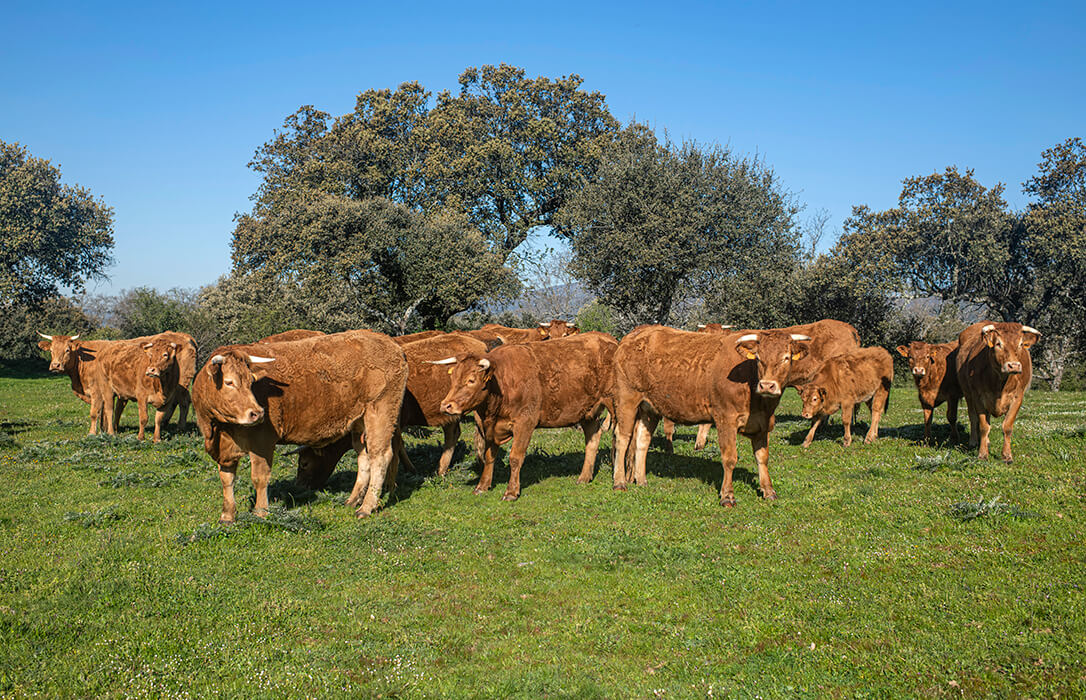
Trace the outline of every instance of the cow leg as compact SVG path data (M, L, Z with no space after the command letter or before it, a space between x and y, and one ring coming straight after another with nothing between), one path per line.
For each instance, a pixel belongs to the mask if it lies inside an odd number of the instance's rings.
M483 494L491 488L493 478L494 466L498 458L499 444L495 441L491 441L484 438L485 448L484 446L483 469L479 481L473 491L475 495Z
M119 396L113 396L109 402L112 407L112 420L107 422L107 432L114 436L119 429L120 419L124 409L127 404L127 399L124 399Z
M393 445L394 451L397 461L397 469L401 463L407 472L414 472L415 468L406 451L401 431L397 430L393 439Z
M461 429L458 419L442 426L444 438L443 449L439 462L438 476L442 476L446 475L453 459L456 446L461 434Z
M817 429L821 424L825 416L819 413L812 421L810 429L805 439L802 444L802 447L808 448L812 442Z
M660 419L660 416L649 416L642 410L636 426L635 441L635 448L632 474L634 483L641 485L647 485L647 455L651 441L652 435Z
M975 448L979 446L979 436L980 432L979 427L979 416L971 401L967 400L967 408L970 424L970 434L969 445L971 448Z
M477 411L474 415L475 430L473 438L473 443L479 465L483 465L485 461L486 444L485 435L485 431L479 415Z
M268 487L270 480L272 461L274 457L274 450L267 458L250 451L251 473L251 478L256 495L253 514L259 517L267 517L269 504L268 497Z
M162 427L165 422L165 411L160 409L155 411L154 422L154 427L153 442L158 444L161 440L161 435Z
M869 405L871 412L871 424L864 440L864 444L871 444L878 438L878 429L881 417L886 408L888 402L889 390L881 386L872 399Z
M581 427L584 432L586 442L584 463L580 474L577 480L578 484L586 484L592 481L599 444L602 433L602 417L582 421Z
M1021 406L1024 395L1019 395L1019 399L1011 405L1004 418L1002 426L1003 432L1003 446L1001 455L1003 460L1008 463L1013 461L1011 446L1011 438L1015 421Z
M237 461L231 463L219 465L219 474L223 492L223 503L222 510L219 521L220 524L230 524L235 522L237 510L234 494L234 485L236 478Z
M710 422L699 425L699 426L694 447L696 451L703 449L707 443L711 426Z
M737 432L734 423L726 424L718 418L716 422L719 446L723 468L723 479L720 494L720 504L725 507L734 507L736 503L733 485L733 471L737 462Z
M394 413L387 411L384 406L371 406L364 416L365 430L365 452L368 458L366 478L369 486L360 488L359 482L362 478L361 458L359 475L352 498L356 495L361 499L361 504L356 510L356 515L361 518L369 515L380 506L380 498L386 472L394 457L393 442L399 415L399 406L397 405Z
M145 427L149 416L147 406L146 400L140 398L136 400L139 423L137 439L141 441L144 439L145 433Z
M852 404L848 404L842 403L841 409L842 421L844 428L843 446L848 447L851 443L852 439L851 434L851 425L855 406Z
M102 396L97 394L92 394L90 398L90 422L89 435L97 435L99 427L103 419L103 414L104 400Z
M663 423L663 434L665 441L665 452L670 454L673 453L673 443L675 431L675 424L672 420L664 418Z
M535 425L531 424L515 425L513 429L514 435L509 450L509 460L510 476L507 488L502 497L502 501L513 501L520 497L520 472Z
M924 417L924 440L925 444L931 445L932 443L931 426L933 414L933 409L922 405L922 409Z
M401 439L401 443L398 449L393 448L392 456L383 481L383 489L391 493L395 491L396 487L401 454L406 458L406 453L403 448Z
M947 419L950 426L951 436L951 440L955 443L959 442L960 438L957 421L959 401L959 398L950 398L947 402Z
M988 413L978 411L979 433L979 446L978 459L987 459L989 456L989 444L990 422L990 417Z
M775 500L777 497L771 483L768 467L768 432L760 432L750 437L753 451L758 470L759 478L759 485L762 495L765 500Z
M614 420L615 428L613 458L613 490L626 490L628 481L626 471L626 465L628 449L638 420L638 406L640 402L640 397L625 397L624 401L616 395Z
M365 435L352 435L352 446L357 454L356 458L357 470L356 481L351 493L346 502L347 507L358 508L370 482L370 462L369 455L365 447Z
M178 409L178 417L177 426L178 430L182 432L187 429L187 424L188 414L191 403L191 395L186 387L178 387L174 394L176 398L175 404ZM170 416L168 414L164 420L164 425L169 423Z

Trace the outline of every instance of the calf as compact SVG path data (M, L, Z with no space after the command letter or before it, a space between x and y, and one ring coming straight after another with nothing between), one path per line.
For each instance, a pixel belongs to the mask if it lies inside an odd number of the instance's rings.
M873 417L864 441L866 445L877 439L879 421L888 404L889 393L893 378L893 361L889 352L880 347L864 348L835 356L825 361L821 367L800 390L803 403L802 416L813 421L802 447L808 448L821 421L840 410L844 427L844 447L851 445L851 426L855 405L866 402Z
M966 401L970 420L970 446L979 448L978 455L979 459L987 459L989 454L990 416L1004 416L1002 459L1007 462L1012 462L1011 438L1015 421L1032 376L1029 348L1040 339L1041 333L1035 329L1018 323L995 323L984 321L968 327L959 334L956 372L960 388Z
M758 467L760 488L766 500L777 498L768 473L768 434L774 427L774 413L794 363L806 357L810 340L807 336L776 331L720 334L694 333L661 326L640 327L623 338L615 354L615 432L614 489L625 490L630 479L639 484L646 483L646 455L652 431L662 416L683 424L716 423L724 473L719 502L728 508L735 505L732 473L737 461L737 435L741 433L750 437ZM634 446L632 469L627 470L628 451L632 441Z
M40 348L50 353L50 371L69 375L73 392L82 400L90 405L90 422L89 435L96 435L99 428L106 422L102 392L99 387L105 380L101 364L97 359L98 353L115 341L95 341L79 340L79 335L48 335L38 332L44 340L38 342Z
M485 444L483 472L474 492L479 495L491 487L498 447L512 439L509 455L510 479L502 500L516 500L520 494L520 470L534 429L580 426L586 438L585 457L578 483L591 482L601 431L603 409L610 409L613 384L612 358L618 343L607 334L589 332L549 342L501 346L485 354L474 353L447 358L440 363L453 366L451 388L442 402L442 410L454 417L475 409L481 425Z
M914 341L896 348L901 355L907 358L918 392L919 399L924 415L924 441L932 444L931 425L934 409L943 402L947 402L947 418L950 428L952 441L956 443L959 439L957 422L958 404L962 396L957 377L956 366L958 344L956 340L948 343L938 344L930 344L920 341Z
M175 410L179 410L177 426L182 431L186 428L188 412L191 402L190 387L196 371L197 344L189 334L171 331L165 331L156 335L134 338L124 342L143 344L160 340L178 344L176 360L179 374L174 389L167 397L166 402L162 407L161 425L168 424ZM116 424L127 401L118 397L119 408L114 408L114 413L117 417Z
M149 402L156 407L153 441L157 443L161 440L161 430L165 416L164 408L177 389L180 375L177 358L180 347L177 343L163 338L142 343L130 342L116 342L102 350L99 357L105 379L99 386L104 406L114 408L106 414L107 433L115 434L125 403L131 399L137 402L139 421L137 439L143 440L148 416L147 406Z
M359 517L368 515L377 507L387 468L395 468L393 442L409 370L402 350L387 336L367 331L352 331L292 341L227 346L217 349L196 378L193 387L193 400L206 451L218 465L223 491L221 522L233 522L237 516L234 489L237 464L245 452L249 454L256 497L254 513L265 515L268 507L267 491L275 445L282 443L323 447L349 436L358 454L358 475L348 503Z

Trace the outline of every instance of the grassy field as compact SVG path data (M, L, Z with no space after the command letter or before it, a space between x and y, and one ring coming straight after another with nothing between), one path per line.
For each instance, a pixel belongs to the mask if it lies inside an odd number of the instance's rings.
M980 462L961 448L917 446L923 429L913 389L895 389L880 442L843 449L839 419L805 452L799 445L806 430L794 391L783 400L769 448L777 502L760 502L748 440L742 440L734 511L716 505L721 473L716 441L695 455L692 428L680 428L674 456L650 453L648 486L612 493L609 461L604 458L592 485L576 485L584 440L573 430L539 431L526 460L520 501L500 502L508 470L499 470L491 493L472 496L477 471L466 455L472 429L465 425L464 450L448 476L401 475L398 489L374 517L359 522L343 504L353 479L345 459L325 493L296 490L293 459L284 457L274 468L272 495L279 507L266 522L248 517L229 529L216 526L222 496L216 473L195 430L155 445L137 443L131 406L118 439L86 438L86 407L71 394L66 378L0 378L0 474L9 491L0 501L0 696L191 696L705 697L1086 696L1086 393L1030 393L1014 438L1015 463ZM410 454L418 467L437 464L437 435L410 439ZM239 468L239 506L248 507L249 481Z

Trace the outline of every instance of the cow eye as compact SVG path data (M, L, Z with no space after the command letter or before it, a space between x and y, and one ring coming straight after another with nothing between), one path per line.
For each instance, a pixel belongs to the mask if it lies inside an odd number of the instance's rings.
M227 386L234 387L236 383L232 380L225 380L224 383Z

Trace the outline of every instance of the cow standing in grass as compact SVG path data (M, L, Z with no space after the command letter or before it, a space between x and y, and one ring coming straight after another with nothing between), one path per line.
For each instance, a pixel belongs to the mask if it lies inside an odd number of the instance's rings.
M803 447L809 447L818 427L825 418L841 410L844 432L843 446L848 447L852 442L851 427L856 405L866 402L871 413L871 423L864 440L865 444L873 443L877 438L880 419L887 406L894 373L892 355L882 347L871 347L848 352L828 359L799 391L803 402L802 417L812 420L812 425L803 443Z
M137 403L139 422L137 438L143 441L148 415L148 402L155 407L153 442L160 442L162 429L166 416L165 408L179 388L180 372L178 362L179 344L163 337L146 342L126 341L112 343L101 351L98 358L104 377L98 389L102 394L102 404L107 407L106 430L111 435L115 434L126 402L131 400ZM187 405L181 416L187 414Z
M498 447L512 440L509 455L510 479L502 500L516 500L521 493L520 470L533 432L536 428L581 427L586 439L585 457L577 483L588 483L592 478L601 432L603 409L610 410L613 381L612 357L619 343L605 333L591 332L542 343L530 343L501 346L485 354L473 353L446 358L436 364L453 368L451 388L442 402L442 410L453 417L476 410L485 442L483 473L473 492L480 494L491 488Z
M931 426L934 409L945 401L947 405L947 418L950 428L952 441L956 443L959 439L957 422L958 406L962 393L958 380L956 367L958 344L956 340L951 342L939 344L930 344L920 341L914 341L896 348L901 355L907 358L918 392L919 400L924 414L924 439L927 444L932 444Z
M1015 421L1032 378L1030 348L1040 339L1041 333L1034 328L1013 322L995 323L985 321L971 325L960 333L958 340L959 347L956 363L958 381L967 404L970 421L970 446L979 448L978 455L979 459L987 459L989 454L990 418L1004 416L1002 459L1007 462L1012 462L1011 438Z
M682 424L698 424L712 421L717 426L724 475L720 493L720 504L729 507L736 505L731 473L737 462L737 434L749 436L758 467L760 488L765 499L776 499L768 471L768 433L774 428L774 413L794 364L806 357L810 340L807 336L776 331L722 334L694 333L661 326L640 327L623 338L615 354L615 432L614 489L625 490L629 481L646 484L646 455L653 430L662 416Z
M377 509L386 471L395 468L393 442L409 370L402 350L387 336L367 331L353 331L292 341L227 346L217 349L197 376L193 389L193 399L206 451L218 465L223 489L222 522L233 522L237 516L234 489L237 464L245 452L249 454L256 495L255 514L265 515L268 507L268 488L275 445L282 443L322 447L348 436L358 453L358 474L348 503L360 518Z
M79 340L79 335L48 335L38 332L44 340L38 342L40 348L50 353L50 371L69 375L73 392L82 400L90 405L90 422L89 435L95 435L106 420L103 394L99 387L105 380L101 363L97 361L98 353L115 341L90 340ZM113 410L111 404L107 410Z

